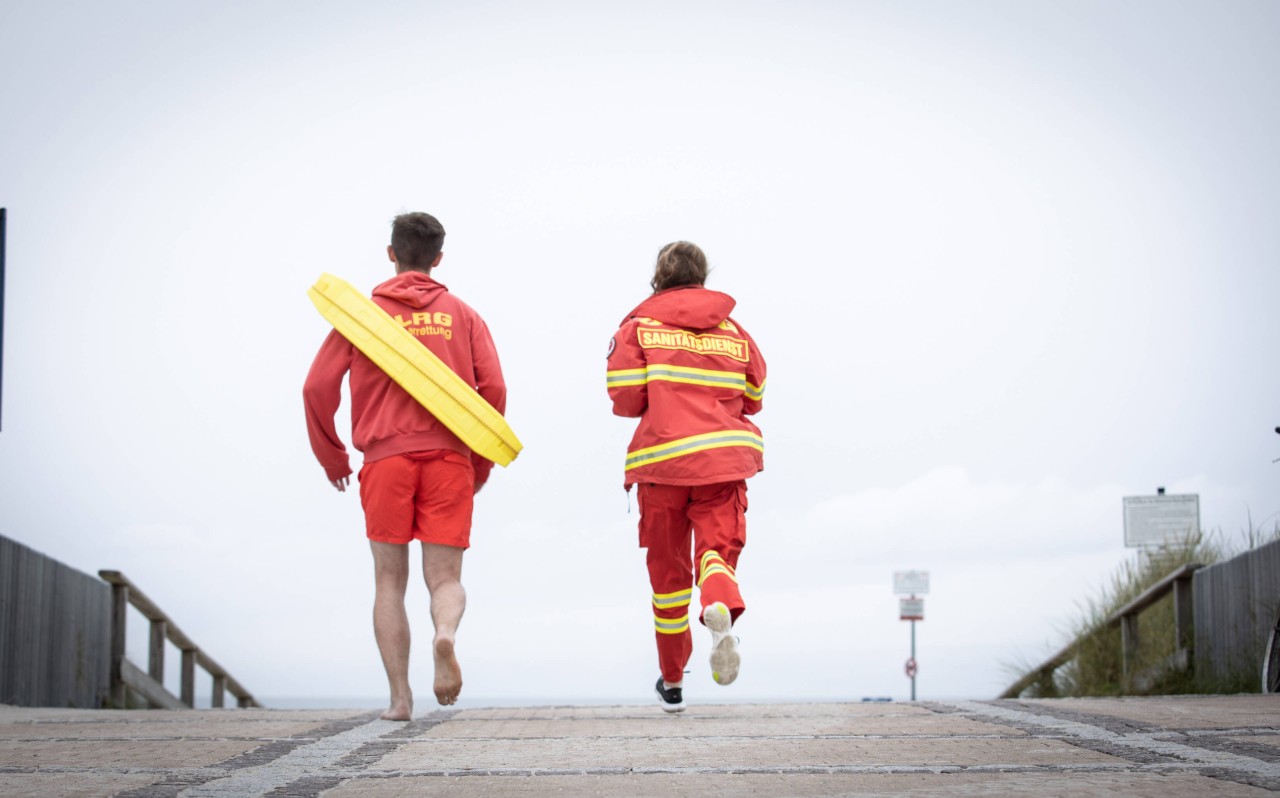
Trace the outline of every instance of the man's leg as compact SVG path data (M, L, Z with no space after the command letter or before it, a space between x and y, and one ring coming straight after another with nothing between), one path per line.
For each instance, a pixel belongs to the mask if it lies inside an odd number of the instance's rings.
M457 629L465 609L466 597L460 580L464 548L451 546L423 543L423 570L425 582L430 594L431 613L435 631L433 650L435 670L434 689L439 704L448 706L456 703L462 684L461 670L455 655L455 644Z
M375 599L373 616L375 636L387 675L391 693L389 709L380 716L387 720L409 720L412 714L413 700L408 678L408 668L410 645L410 629L404 603L408 574L408 546L370 541L375 570Z

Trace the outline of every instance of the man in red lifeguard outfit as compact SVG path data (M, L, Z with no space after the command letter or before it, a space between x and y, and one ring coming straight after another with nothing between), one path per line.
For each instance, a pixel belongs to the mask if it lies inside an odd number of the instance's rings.
M460 581L463 553L469 545L474 493L486 482L493 464L476 453L336 330L329 334L314 360L303 389L311 448L336 490L345 491L351 472L347 452L334 424L343 378L349 371L353 445L365 455L359 477L360 495L375 568L374 632L391 690L390 707L381 717L390 720L410 720L414 702L408 678L410 631L404 601L409 573L409 542L421 541L423 575L430 594L433 625L434 691L440 705L454 705L462 686L461 671L454 652L456 632L465 608L465 593ZM493 341L482 318L430 275L443 257L444 229L436 218L422 212L396 216L387 252L397 275L374 288L372 299L501 413L505 411L506 389Z

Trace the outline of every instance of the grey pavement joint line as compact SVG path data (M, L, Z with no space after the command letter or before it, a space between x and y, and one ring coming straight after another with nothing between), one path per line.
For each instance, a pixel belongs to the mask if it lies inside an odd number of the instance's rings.
M351 751L334 764L331 768L344 772L352 772L366 769L415 738L424 734L431 729L451 718L459 710L440 710L426 717L401 725L377 739L367 742Z
M1199 737L1194 739L1194 746L1210 750L1235 754L1275 764L1280 764L1280 748L1270 745L1219 737Z
M1056 706L1051 709L1034 704L1011 700L1006 703L1002 700L1002 705L1031 714L1052 717L1058 720L1076 721L1085 725L1097 727L1121 735L1133 733L1168 731L1155 724L1128 718L1123 718L1105 715L1086 713Z
M305 777L278 788L267 794L267 798L315 798L327 790L335 788L346 781L348 777L341 775L322 775Z
M1036 773L1116 774L1151 773L1161 774L1204 773L1206 766L1189 763L1177 763L1150 765L1086 763L1079 764L1025 765L1002 763L986 765L835 765L755 766L608 766L575 768L571 767L452 768L405 768L383 771L363 771L335 773L333 777L340 781L349 780L437 777L455 778L466 777L516 777L652 775L770 775L774 776L825 775L983 774ZM280 789L272 795L299 795L306 794Z
M281 756L263 764L238 770L227 776L185 790L178 795L194 798L227 798L231 796L261 795L307 777L316 776L318 771L331 765L361 746L400 728L401 724L395 721L373 720L349 730L298 747Z
M965 715L982 716L1003 721L1055 730L1067 738L1074 738L1084 742L1105 745L1190 763L1203 767L1223 771L1236 771L1274 779L1280 778L1280 766L1239 754L1212 750L1163 738L1166 734L1146 732L1122 734L1084 723L992 704L967 701L947 702L960 709Z
M364 724L376 717L378 713L368 713L354 717L346 718L333 721L311 731L281 739L274 739L260 746L220 764L220 768L228 770L257 767L279 758L298 748L315 740L333 736Z
M276 788L267 795L271 798L313 798L334 787L357 774L415 738L453 717L460 710L439 710L424 718L420 718L405 724L396 724L396 728L352 750L331 765L324 773L307 775Z
M1074 764L1028 765L1003 763L993 764L935 765L887 764L863 765L715 766L665 766L527 767L462 769L458 768L401 768L383 771L343 767L339 764L327 767L319 774L311 774L272 790L269 795L315 795L306 785L326 783L333 785L349 779L382 779L402 777L441 776L451 777L479 776L647 775L656 774L692 775L707 774L716 775L902 774L917 773L1021 773L1062 772L1085 773L1179 773L1204 771L1206 766L1195 763L1125 764L1088 763ZM145 773L171 774L173 783L160 783L116 795L133 796L173 795L183 788L197 786L209 780L209 769L199 769L175 775L173 768L96 767L88 768L53 767L3 767L0 774L75 774L122 775Z
M1178 734L1194 738L1231 737L1248 736L1273 735L1280 731L1280 727L1234 727L1232 728L1195 729L1184 729L1177 732L1169 732L1169 734Z
M175 774L171 769L160 770L167 776L152 784L118 793L116 798L172 798L183 790L220 778L228 771L260 766L279 758L316 739L332 736L368 722L376 713L362 715L334 720L316 729L286 738L275 738L264 740L263 744L219 764ZM120 772L150 772L146 769L127 768Z

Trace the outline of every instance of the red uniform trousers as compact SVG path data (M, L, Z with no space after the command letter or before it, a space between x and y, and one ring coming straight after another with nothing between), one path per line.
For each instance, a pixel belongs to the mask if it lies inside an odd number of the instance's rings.
M692 651L689 611L696 574L702 608L718 601L726 605L735 621L745 608L734 571L746 537L745 513L747 508L745 479L733 482L694 486L678 486L641 483L637 491L640 511L640 545L647 549L647 562L653 594L652 602L659 662L664 681L679 684Z

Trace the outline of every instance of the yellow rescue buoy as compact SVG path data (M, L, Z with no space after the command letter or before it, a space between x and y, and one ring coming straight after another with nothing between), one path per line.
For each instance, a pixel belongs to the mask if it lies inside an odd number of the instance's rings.
M324 272L307 294L321 314L339 332L478 454L502 466L508 465L521 451L522 445L502 415L451 369L370 299L340 278Z

